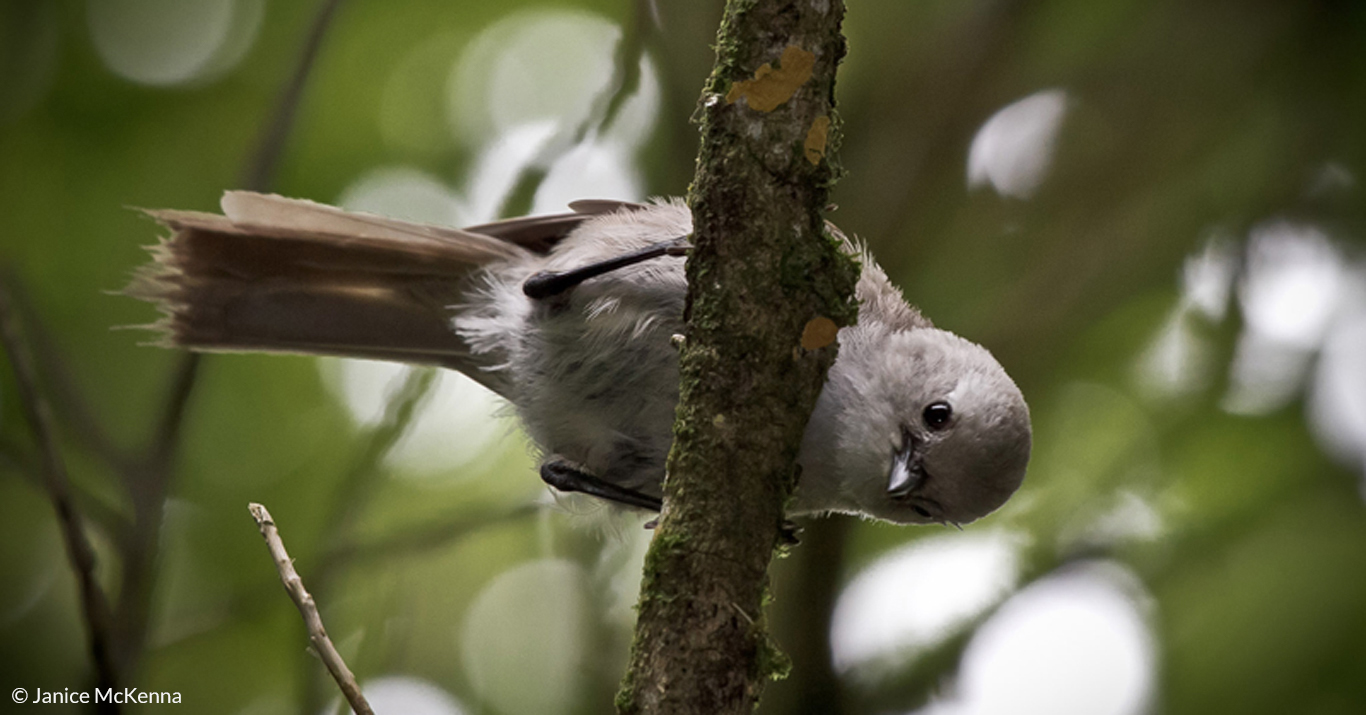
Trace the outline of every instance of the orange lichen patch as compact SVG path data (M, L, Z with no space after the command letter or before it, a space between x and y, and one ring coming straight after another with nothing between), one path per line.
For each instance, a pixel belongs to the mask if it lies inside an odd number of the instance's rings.
M750 107L760 112L769 112L787 102L801 85L810 79L815 61L814 54L794 45L789 45L784 50L779 60L779 68L774 68L771 63L765 63L756 71L753 79L736 82L731 88L726 97L728 104L746 98Z
M825 115L816 117L808 131L804 144L805 156L810 163L817 166L825 154L830 124L830 118Z
M830 318L819 316L809 321L805 326L801 339L801 347L806 350L815 350L830 345L835 341L838 331L838 326Z

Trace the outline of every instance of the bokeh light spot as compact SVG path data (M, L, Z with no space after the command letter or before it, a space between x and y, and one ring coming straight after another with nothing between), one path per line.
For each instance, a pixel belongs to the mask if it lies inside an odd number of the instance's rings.
M1239 287L1239 297L1248 326L1273 341L1299 348L1315 348L1322 339L1336 304L1343 271L1342 256L1326 235L1316 227L1280 221L1254 227L1249 238L1246 273Z
M539 10L514 13L483 31L467 48L450 77L448 104L450 120L459 140L476 147L508 129L531 122L554 121L560 129L577 126L588 118L614 76L614 55L622 30L606 19L588 12ZM639 86L622 107L610 129L614 139L632 144L641 142L652 126L659 102L659 88L651 60L642 56Z
M989 185L1002 195L1022 199L1030 198L1045 178L1052 162L1057 137L1067 109L1067 93L1060 89L1049 89L1032 94L1001 109L983 124L971 143L968 160L968 184L970 188Z
M112 72L132 81L149 85L168 86L213 79L234 67L244 56L254 41L264 13L264 0L88 0L86 10L92 40L99 55Z
M1351 273L1347 282L1341 315L1326 338L1310 392L1309 420L1316 436L1331 454L1360 471L1363 498L1366 498L1366 271L1359 267Z
M347 210L367 212L404 220L438 225L457 226L466 223L468 219L457 196L438 179L420 170L399 166L377 168L368 172L345 189L338 201L339 205Z
M533 204L533 213L563 211L569 202L587 197L603 197L633 200L640 198L643 184L632 166L628 149L611 141L582 144L573 148L554 164L537 191Z
M1005 532L975 532L923 539L886 555L864 570L845 588L836 605L831 628L832 657L838 670L846 671L867 666L874 671L885 669L937 643L954 629L1008 593L1017 579L1017 538Z
M964 653L954 697L922 712L971 715L1137 715L1146 711L1153 694L1156 664L1155 644L1146 622L1147 598L1133 575L1118 564L1105 562L1077 565L1037 583L1015 595L977 631Z
M553 715L577 711L584 681L582 670L587 661L589 599L587 578L580 567L566 560L544 559L517 566L499 575L475 598L465 616L461 639L461 652L466 674L475 692L497 711L509 715Z
M425 680L408 676L390 676L365 681L360 688L375 713L402 713L406 715L462 715L465 711L454 697L439 687Z
M462 374L443 370L439 374L425 403L420 406L407 430L385 457L385 463L404 477L421 481L458 478L470 467L488 456L490 452L506 448L516 428L504 414L506 404L501 398ZM333 389L358 425L371 426L380 420L392 390L401 384L411 367L395 363L347 359L322 359L318 364L326 383Z
M1277 220L1254 227L1248 241L1245 272L1239 284L1238 296L1246 326L1238 341L1230 370L1230 386L1221 406L1230 413L1248 415L1267 414L1284 406L1300 392L1315 352L1322 343L1338 306L1345 267L1340 252L1324 233L1316 227Z
M1181 278L1182 294L1179 302L1163 325L1153 343L1141 355L1135 367L1135 375L1139 388L1150 397L1169 399L1191 394L1206 388L1211 381L1214 365L1213 346L1208 335L1197 329L1195 318L1200 317L1216 323L1223 319L1227 311L1238 258L1231 240L1221 233L1217 232L1206 240L1202 250L1184 261Z

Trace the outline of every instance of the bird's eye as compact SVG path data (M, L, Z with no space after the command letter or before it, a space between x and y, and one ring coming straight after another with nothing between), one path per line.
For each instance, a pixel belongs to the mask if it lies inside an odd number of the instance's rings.
M912 509L915 513L924 518L930 518L930 514L928 510L918 505L913 505Z
M951 406L946 402L941 401L933 403L926 407L923 413L923 418L926 426L933 430L939 430L946 426L950 421L953 414Z

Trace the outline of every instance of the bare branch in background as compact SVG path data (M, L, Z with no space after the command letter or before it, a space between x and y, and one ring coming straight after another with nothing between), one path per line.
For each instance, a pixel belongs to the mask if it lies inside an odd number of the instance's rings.
M276 171L306 85L325 37L340 5L342 0L322 0L310 28L294 72L288 84L283 88L270 122L266 126L261 135L257 149L243 173L240 188L255 191L268 191L273 184Z
M201 356L196 353L187 353L179 357L179 362L173 374L170 386L156 431L144 460L149 467L148 471L159 477L168 477L169 467L179 444L188 404L197 380ZM154 483L149 486L153 488L160 486L164 492L164 484Z
M320 543L329 544L346 544L353 539L352 533L361 508L369 502L369 492L377 482L383 460L406 432L438 377L438 370L431 368L409 367L400 384L387 395L385 410L379 422L359 438L364 446L341 479L324 522L325 526ZM318 570L310 576L316 592L325 595L329 593L339 569L345 565L346 557L334 552L323 556ZM319 701L321 694L316 680L307 677L311 664L305 661L301 668L305 675L301 709L305 712L314 712L321 706Z
M308 582L314 584L311 593L320 593L317 583L333 580L340 569L377 561L419 556L434 550L450 547L468 536L540 513L546 507L533 503L526 503L504 510L442 519L377 537L369 541L346 542L327 549L319 558L319 564L308 571ZM274 587L263 582L229 595L227 601L216 603L213 609L183 620L192 623L193 627L163 635L157 647L180 646L211 635L215 626L225 622L250 621L264 614L275 597ZM0 451L0 468L6 468L4 454Z
M130 530L131 524L127 516L78 484L69 484L77 509L90 520L91 526L112 535L115 542L120 542ZM0 434L0 470L11 471L25 481L36 491L45 491L45 483L40 455L34 452L29 445L22 445L10 435ZM22 324L26 326L32 325L26 321Z
M614 66L612 76L595 97L589 112L578 125L564 128L553 135L541 150L520 171L504 199L499 211L500 218L530 214L535 194L556 162L592 135L609 128L627 99L640 85L640 65L644 50L644 34L650 26L650 11L645 2L633 3L634 10L633 21L627 25L614 53Z
M87 626L91 656L96 670L99 688L117 688L121 681L112 654L111 611L106 595L97 582L95 554L84 530L83 519L73 500L66 469L55 430L51 409L37 382L37 375L17 321L7 286L0 280L0 336L14 372L22 409L39 445L45 485L56 513L68 556L79 582L82 608ZM111 704L108 708L117 711L117 706Z
M323 543L336 543L343 541L352 528L361 508L369 501L366 493L373 485L384 459L408 429L439 375L437 368L409 367L402 382L388 394L383 416L362 438L364 447L347 469L333 499Z
M841 574L845 571L844 556L854 519L844 515L829 515L804 522L800 547L782 565L774 567L775 595L771 613L775 636L791 657L793 671L800 675L775 684L761 704L759 713L785 713L791 715L844 715L858 711L847 707L843 682L834 669L830 639L833 612L842 584Z
M172 479L188 406L198 380L202 355L187 353L178 357L156 431L142 458L124 475L134 508L134 526L124 545L124 583L118 604L116 626L120 635L119 659L125 669L132 669L141 658L146 642L157 556L161 537L162 512ZM342 0L322 0L291 78L281 93L258 145L248 159L242 183L245 188L264 191L269 189L279 164L288 134L324 38Z
M355 543L343 541L325 552L316 571L318 578L329 582L337 568L370 561L417 554L445 547L465 536L489 527L531 516L540 512L542 507L534 503L523 503L508 510L468 516L462 519L443 518L431 523L408 528L372 541Z
M328 636L313 598L305 588L279 535L276 525L267 509L261 504L251 503L249 509L259 528L274 561L283 585L298 609L305 623L313 649L321 659L354 712L358 715L374 715L353 675Z
M42 366L43 383L47 396L52 402L56 417L63 423L67 435L91 454L121 472L131 469L135 458L132 452L116 445L103 425L94 414L88 402L81 393L67 361L56 340L42 320L23 277L6 271L4 278L8 285L13 310L26 328L25 333L38 365Z

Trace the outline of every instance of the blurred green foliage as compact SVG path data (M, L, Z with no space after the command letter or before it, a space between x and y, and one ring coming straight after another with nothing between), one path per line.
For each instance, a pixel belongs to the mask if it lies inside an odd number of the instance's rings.
M1182 264L1218 231L1240 244L1252 226L1282 216L1322 227L1351 262L1362 255L1366 135L1366 6L1333 0L1176 3L1123 0L852 1L846 25L851 50L837 85L845 139L833 221L863 237L909 298L941 325L989 346L1020 384L1033 408L1036 449L1027 484L1010 506L971 529L1009 529L1025 535L1021 584L1081 558L1111 558L1137 573L1154 604L1150 622L1158 646L1155 709L1173 713L1354 713L1366 710L1366 522L1359 473L1323 455L1298 397L1264 415L1232 415L1221 406L1243 317L1195 318L1191 328L1213 353L1209 380L1174 398L1144 393L1134 368L1179 301ZM471 709L499 710L461 664L465 615L486 586L511 567L546 556L570 560L588 573L591 637L565 712L605 712L624 661L630 626L618 574L635 568L638 520L523 508L544 492L520 443L490 454L450 480L406 480L366 453L382 429L355 426L305 357L210 356L199 370L161 523L147 649L129 683L146 690L179 690L195 712L314 712L333 698L245 509L249 500L268 504L344 655L361 678L409 674L440 685ZM144 334L109 329L150 322L147 306L106 294L124 283L159 229L127 206L211 210L247 165L299 54L315 2L266 2L258 36L240 64L214 79L169 87L141 86L110 72L92 43L86 3L11 0L0 8L0 265L23 298L25 324L62 426L64 453L90 519L104 584L117 597L121 580L118 535L134 514L122 473L107 458L133 459L151 440L178 356L140 345ZM640 32L660 74L662 103L654 136L636 158L650 194L685 192L697 139L688 119L710 65L719 2L557 2L343 1L304 93L272 190L330 202L368 168L408 164L456 186L476 155L444 119L448 67L478 31L516 9L553 7L591 11ZM0 375L0 669L7 687L82 688L92 682L76 592L8 369ZM775 564L775 630L795 659L794 677L770 689L765 713L912 711L952 672L969 631L905 665L905 678L856 685L831 672L826 643L830 602L839 585L886 551L934 531L832 519L809 528L808 543ZM989 187L968 188L967 159L974 134L1003 106L1052 87L1065 90L1068 104L1046 179L1029 199L1004 198ZM1138 495L1157 514L1158 531L1142 538L1091 539L1086 528L1126 494ZM1348 177L1326 190L1314 188L1328 167ZM108 434L105 446L81 419L82 409ZM336 553L391 543L371 557Z

